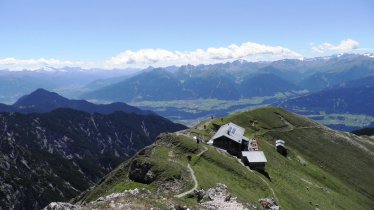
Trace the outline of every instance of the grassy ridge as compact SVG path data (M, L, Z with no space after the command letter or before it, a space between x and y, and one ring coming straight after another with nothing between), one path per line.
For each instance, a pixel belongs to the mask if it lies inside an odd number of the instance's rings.
M215 119L209 122L204 122L189 130L192 135L198 135L207 138L213 134L213 123L222 124L229 122L233 122L245 128L247 137L256 137L268 160L266 167L270 179L257 172L251 171L245 167L235 158L222 151L208 145L204 145L208 150L197 158L197 154L203 150L203 146L197 144L188 137L181 135L170 134L161 136L155 145L144 150L137 156L121 165L106 177L85 196L83 200L88 201L93 200L100 196L137 187L145 187L156 193L160 187L159 183L172 179L177 179L183 183L181 192L192 187L193 183L187 171L187 155L193 157L190 163L196 175L200 189L206 189L214 186L218 183L223 183L227 185L231 193L243 203L255 204L258 208L258 198L273 197L273 190L283 209L370 209L374 204L372 196L373 190L373 184L370 180L373 175L373 160L370 155L371 147L361 139L353 142L347 141L346 134L340 133L327 129L312 121L277 108L264 108L233 115L223 119ZM158 174L156 181L148 185L137 183L128 179L129 164L136 159L141 159L152 162L154 171ZM290 152L287 158L277 153L274 146L274 140L280 138L284 139ZM172 193L165 193L168 199L175 203L187 204L193 208L200 208L193 198L175 199ZM203 123L207 123L207 129L200 130ZM364 151L362 147L369 148L369 151Z
M373 152L372 145L354 136L330 130L306 118L290 113L278 108L266 107L233 115L223 119L215 119L212 123L221 124L233 122L245 128L248 137L255 137L259 140L260 148L265 151L268 162L266 167L271 179L271 185L276 192L283 206L296 210L304 202L304 209L316 205L330 209L349 209L353 207L367 209L374 204L373 199L374 186L371 180L374 175L372 153L362 151L361 145ZM274 141L279 138L286 140L290 153L287 159L275 152ZM213 128L211 125L202 135L210 133ZM348 142L347 137L353 140Z

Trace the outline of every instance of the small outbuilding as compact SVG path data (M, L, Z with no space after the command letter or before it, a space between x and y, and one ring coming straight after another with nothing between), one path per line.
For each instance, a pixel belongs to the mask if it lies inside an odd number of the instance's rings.
M248 149L249 140L248 138L244 136L245 129L231 122L221 126L216 133L208 143L209 143L219 148L225 149L227 152L233 155L240 157L241 155L241 151L247 151Z
M251 169L260 170L264 171L265 167L265 165L267 162L267 160L265 156L263 151L242 151L242 162L246 165L250 167Z
M275 145L277 149L277 152L286 157L287 155L287 149L285 145L285 141L280 139L279 139L275 141Z

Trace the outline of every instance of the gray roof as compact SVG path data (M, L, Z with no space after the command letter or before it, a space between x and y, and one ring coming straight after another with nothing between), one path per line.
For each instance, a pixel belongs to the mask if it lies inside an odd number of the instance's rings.
M251 163L266 163L267 161L267 160L265 156L263 151L242 151L242 156L247 158L248 162Z
M219 138L223 136L224 136L237 142L240 143L243 141L241 140L248 141L250 140L244 136L245 129L231 122L224 125L222 125L212 138L212 140Z
M285 141L283 140L279 139L275 141L277 142L275 143L280 143L285 144Z
M277 140L276 141L275 145L278 146L286 147L285 146L285 141L283 140L279 140L281 139Z

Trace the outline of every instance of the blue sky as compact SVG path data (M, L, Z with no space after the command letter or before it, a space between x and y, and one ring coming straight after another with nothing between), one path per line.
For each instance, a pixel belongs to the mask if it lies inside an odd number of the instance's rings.
M370 0L335 1L307 0L300 1L278 0L255 0L205 1L147 0L126 1L112 0L63 0L59 1L43 0L0 0L0 68L30 68L45 65L57 66L72 65L91 67L143 67L149 65L162 65L193 63L210 63L228 61L235 59L258 60L269 60L281 58L311 57L346 52L362 53L374 51L374 1Z

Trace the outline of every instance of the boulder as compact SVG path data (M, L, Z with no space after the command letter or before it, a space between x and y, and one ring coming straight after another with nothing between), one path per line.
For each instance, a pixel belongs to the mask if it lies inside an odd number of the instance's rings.
M151 163L137 159L131 163L129 174L129 177L131 180L145 184L149 184L153 182L156 178L156 177L155 173L151 171L152 165Z
M273 198L261 198L263 199L259 199L259 202L264 209L267 210L281 210L281 209L280 205L279 207L275 199Z

